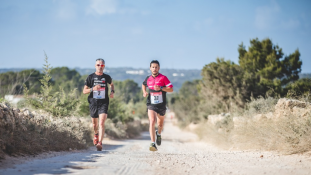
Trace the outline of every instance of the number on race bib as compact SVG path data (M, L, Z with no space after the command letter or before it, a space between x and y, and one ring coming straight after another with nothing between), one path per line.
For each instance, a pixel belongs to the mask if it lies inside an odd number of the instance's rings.
M163 103L163 101L162 92L154 92L150 93L151 95L150 99L151 97L151 104L158 104Z
M100 99L105 99L105 87L101 87L99 91L93 91L93 98Z

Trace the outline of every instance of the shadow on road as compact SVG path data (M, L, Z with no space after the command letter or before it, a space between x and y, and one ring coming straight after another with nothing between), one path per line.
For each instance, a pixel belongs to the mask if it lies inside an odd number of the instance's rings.
M131 141L134 140L132 141L137 140L150 140L150 137L149 132L145 131L146 132L143 132L140 134L141 135L133 139L131 139Z
M62 155L46 158L40 159L39 157L35 159L22 164L16 165L12 168L4 169L0 169L0 174L8 174L12 175L19 174L17 175L23 174L27 175L38 174L67 174L71 173L70 168L78 170L87 169L92 169L96 167L88 166L79 166L79 164L83 164L85 162L97 162L96 158L97 159L107 154L113 153L115 149L124 146L121 144L103 144L103 151L96 151L95 146L88 149L88 150L80 152L67 152Z
M49 158L40 158L40 155L30 160L25 163L20 164L16 164L13 168L0 169L0 174L10 174L14 175L14 174L18 175L23 174L29 175L38 174L67 174L71 173L70 169L78 170L89 169L96 169L95 163L96 164L98 163L98 159L108 154L114 154L116 149L122 147L129 142L134 142L138 140L150 140L149 132L142 132L141 135L133 139L123 140L112 140L106 141L106 145L104 139L103 144L103 151L96 151L95 145L87 149L89 150L79 151L65 152L62 154L56 156L52 154L47 156ZM94 166L82 166L83 164L89 162L94 162Z

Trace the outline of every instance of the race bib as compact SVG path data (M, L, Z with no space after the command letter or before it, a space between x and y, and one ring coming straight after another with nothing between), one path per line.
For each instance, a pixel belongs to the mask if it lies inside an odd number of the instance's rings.
M93 91L93 98L100 99L105 99L105 87L101 87L99 91Z
M162 92L152 92L151 94L150 92L151 104L158 104L163 103L163 101Z

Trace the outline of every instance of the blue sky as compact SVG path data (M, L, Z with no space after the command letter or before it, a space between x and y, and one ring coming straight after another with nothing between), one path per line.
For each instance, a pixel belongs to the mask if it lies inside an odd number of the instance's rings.
M65 66L69 67L92 68L96 58L105 58L107 67L123 67L148 68L151 60L156 59L160 61L162 68L191 69L201 69L205 65L216 60L217 57L224 57L238 63L238 45L243 42L245 46L249 47L249 41L257 37L261 40L268 37L283 49L284 53L288 55L299 49L303 63L302 68L302 73L311 73L311 9L311 1L305 0L292 1L288 0L223 0L219 1L197 0L86 0L0 0L0 68L40 68L44 63L44 50L48 56L50 64L54 67Z

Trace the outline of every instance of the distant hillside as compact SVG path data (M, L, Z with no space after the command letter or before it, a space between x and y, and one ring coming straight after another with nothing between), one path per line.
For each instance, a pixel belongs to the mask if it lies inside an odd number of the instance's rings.
M303 73L305 74L300 74L299 77L302 78L311 78L311 73Z
M127 79L131 79L134 80L140 87L146 76L151 74L149 69L144 69L124 68L126 67L120 68L111 68L107 67L104 72L110 75L113 79L114 80L122 81ZM160 69L160 73L161 73L167 76L174 86L174 91L177 92L185 81L191 81L197 79L201 79L201 70L197 70L195 69L191 70L179 69ZM96 68L73 68L78 72L79 72L81 76L88 75L94 72ZM13 68L11 69L0 69L0 73L4 73L9 71L18 72L26 69L18 68ZM41 72L41 69L37 69L40 70Z
M11 71L15 72L19 72L20 71L25 70L25 68L0 68L0 73L3 73ZM30 67L29 69L31 69Z
M138 69L126 67L116 68L111 68L107 67L104 72L110 75L113 79L114 80L122 81L127 79L131 79L135 81L140 86L146 77L146 76L151 74L149 69ZM167 76L171 81L175 88L174 87L175 92L177 92L185 81L191 81L196 79L200 79L202 78L200 74L202 70L195 69L191 70L181 69L160 69L160 73L161 73ZM79 72L81 76L85 75L89 75L95 71L95 68L74 68L75 70ZM14 68L10 69L0 69L0 73L2 73L10 71L18 72L24 70L26 70L22 68ZM301 79L302 78L311 78L311 73L304 73L299 75ZM42 69L37 69L40 70Z
M177 92L185 81L191 81L197 79L201 79L201 70L197 70L195 69L191 70L179 69L160 69L160 73L161 73L167 76L174 86L174 90ZM146 76L150 75L150 70L148 69L144 69L124 68L106 68L104 72L108 74L114 79L112 80L117 80L122 81L127 79L131 79L135 81L140 86L146 77ZM74 68L82 75L88 75L94 72L96 70L94 69L88 69Z

